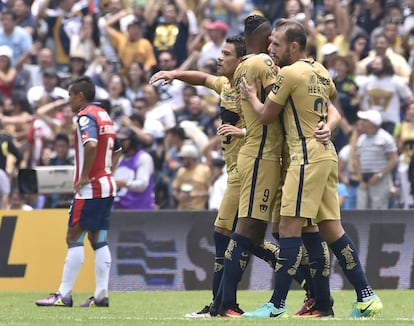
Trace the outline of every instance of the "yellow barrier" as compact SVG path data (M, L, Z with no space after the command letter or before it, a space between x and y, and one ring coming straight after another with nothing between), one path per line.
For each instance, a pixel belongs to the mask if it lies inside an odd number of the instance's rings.
M58 289L62 275L64 260L66 256L67 248L65 240L69 212L65 209L55 210L44 210L24 211L16 210L4 211L0 210L0 290L29 290L54 291ZM74 288L75 291L94 291L94 261L93 251L85 238L85 261Z

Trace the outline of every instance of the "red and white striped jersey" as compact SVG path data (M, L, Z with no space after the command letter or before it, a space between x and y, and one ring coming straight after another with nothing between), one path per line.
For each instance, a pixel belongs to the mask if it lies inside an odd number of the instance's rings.
M96 157L88 178L94 180L82 188L81 194L75 193L75 199L86 199L111 197L116 195L116 184L111 172L112 166L112 157L114 152L120 149L116 143L116 135L114 126L112 121L106 110L92 103L84 107L78 112L76 130L74 139L75 153L75 168L74 183L76 184L80 178L85 158L84 153L84 145L88 142L97 142L97 150Z

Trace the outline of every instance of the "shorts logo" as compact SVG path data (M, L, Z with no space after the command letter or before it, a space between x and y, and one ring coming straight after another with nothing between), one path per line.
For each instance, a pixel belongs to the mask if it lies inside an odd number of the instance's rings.
M265 212L267 211L268 207L267 205L262 204L258 207L260 207L260 212L264 213Z

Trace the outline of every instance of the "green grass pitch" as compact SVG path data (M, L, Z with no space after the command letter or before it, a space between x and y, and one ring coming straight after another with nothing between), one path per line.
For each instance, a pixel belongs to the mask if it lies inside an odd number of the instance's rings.
M61 326L86 325L201 325L274 325L278 323L289 325L385 325L414 325L414 290L380 290L375 292L383 299L384 311L380 316L372 319L351 320L346 317L350 312L352 303L355 299L354 291L336 291L332 293L335 300L334 310L337 317L330 319L289 319L276 321L271 319L234 319L220 318L188 319L183 317L186 313L197 310L210 302L211 295L209 291L164 291L110 292L110 308L82 308L76 307L89 297L91 293L73 293L74 308L46 307L36 307L34 303L36 299L46 297L49 293L37 292L0 292L0 325L40 325L57 325ZM255 309L268 300L271 296L271 291L239 291L238 298L241 308L247 311ZM290 291L287 304L289 313L294 313L302 304L304 295L303 291Z

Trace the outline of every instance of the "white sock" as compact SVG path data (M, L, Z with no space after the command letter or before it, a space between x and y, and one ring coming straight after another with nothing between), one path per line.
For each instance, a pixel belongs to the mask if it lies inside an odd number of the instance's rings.
M59 288L59 292L65 297L71 294L76 279L84 261L84 246L77 246L68 249L67 255L65 260L62 278L61 284Z
M108 297L108 288L110 271L111 263L111 254L108 246L107 245L103 247L95 250L95 276L96 288L94 296L97 300L101 300L105 297Z

